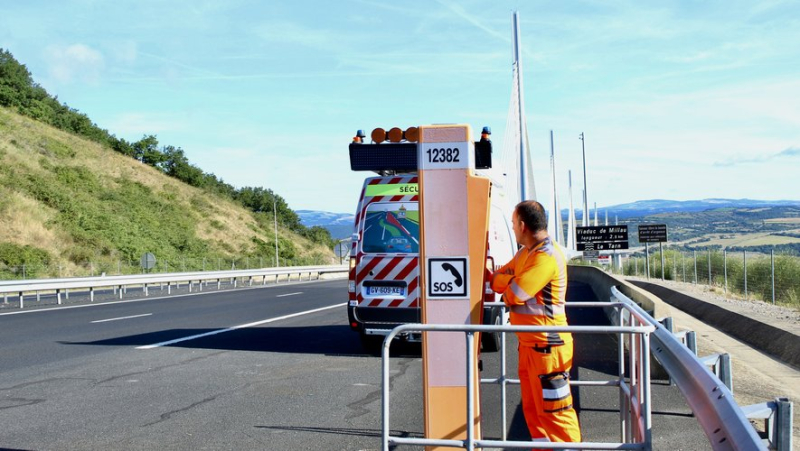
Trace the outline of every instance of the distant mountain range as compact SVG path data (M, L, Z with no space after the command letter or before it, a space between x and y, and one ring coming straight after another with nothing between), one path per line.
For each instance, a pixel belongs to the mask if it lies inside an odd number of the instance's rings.
M800 206L800 200L779 200L771 201L747 199L712 199L680 201L659 199L637 201L635 202L604 207L598 207L598 217L602 222L607 211L609 220L613 221L615 214L618 219L641 217L665 213L684 212L689 213L724 208L748 208L794 206ZM339 239L347 238L352 234L354 222L354 215L349 213L336 213L308 210L297 210L301 223L309 227L316 226L322 226L329 230L334 238ZM576 210L576 218L582 218L581 210ZM569 210L562 210L562 216L566 218ZM592 216L595 211L591 210Z
M325 228L330 232L332 237L336 239L340 239L349 238L353 231L355 215L351 213L335 213L322 211L304 210L295 210L300 218L302 224L308 227L321 226Z
M695 212L723 208L748 208L790 206L800 206L800 200L780 200L770 201L747 199L718 199L713 198L709 199L680 201L658 199L637 201L635 202L598 208L598 216L604 216L607 210L610 218L615 214L620 218L639 217L663 213L682 212ZM566 214L569 210L561 210Z

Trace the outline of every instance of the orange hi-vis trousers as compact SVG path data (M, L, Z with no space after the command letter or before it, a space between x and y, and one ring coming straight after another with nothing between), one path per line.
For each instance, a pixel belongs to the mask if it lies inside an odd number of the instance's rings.
M581 442L581 435L577 415L572 404L572 397L569 384L569 372L572 365L573 347L571 342L564 345L544 348L550 352L543 352L532 347L519 345L519 377L521 384L522 403L524 415L532 439L546 439L553 442Z

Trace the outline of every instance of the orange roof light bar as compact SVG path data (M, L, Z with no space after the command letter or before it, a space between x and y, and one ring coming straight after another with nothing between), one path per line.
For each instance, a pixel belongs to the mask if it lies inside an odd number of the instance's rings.
M378 144L382 143L383 142L387 139L387 134L385 130L381 128L376 128L371 132L371 137L372 141Z
M417 127L410 127L404 132L404 137L407 141L412 142L417 142L419 139L419 131Z
M399 143L403 138L403 130L397 127L393 127L395 128L390 129L387 135L389 141L395 143Z

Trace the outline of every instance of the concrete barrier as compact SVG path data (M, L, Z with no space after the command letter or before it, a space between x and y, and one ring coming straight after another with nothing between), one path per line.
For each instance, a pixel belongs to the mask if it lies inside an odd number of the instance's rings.
M794 334L715 305L656 284L640 281L631 282L652 293L665 302L721 330L761 351L771 355L796 368L800 368L800 337Z
M609 301L611 297L611 287L615 286L626 296L633 301L655 319L671 316L670 307L656 296L626 281L608 273L596 267L588 266L568 265L568 280L583 283L590 285L598 300ZM656 359L651 354L651 378L665 379L669 377L666 371ZM618 319L613 309L609 308L604 310L612 324L616 324Z
M603 300L608 300L611 295L610 288L615 285L622 293L635 302L644 310L654 318L658 319L664 317L671 316L670 307L655 295L613 275L607 273L596 267L588 266L568 265L568 276L569 280L585 283L591 286L598 299Z

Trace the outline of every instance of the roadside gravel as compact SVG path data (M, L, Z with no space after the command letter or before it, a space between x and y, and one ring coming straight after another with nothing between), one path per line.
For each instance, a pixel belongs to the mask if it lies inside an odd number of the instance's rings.
M639 280L657 284L716 305L729 310L774 326L800 336L800 309L773 304L756 300L745 300L740 297L735 297L729 293L725 294L724 290L718 287L710 287L706 285L669 281L662 281L658 279L647 279L639 277L625 277L628 279Z
M709 325L674 307L670 307L677 330L694 330L697 336L698 355L703 356L718 353L727 353L731 355L733 371L733 392L738 405L743 406L771 401L778 397L788 397L793 403L793 443L800 443L800 374L799 370L755 349L733 337ZM788 331L800 336L800 310L758 301L726 297L723 291L705 286L678 282L630 277L625 279L641 280L664 286L668 288ZM763 430L763 421L751 422L755 424L757 430Z

